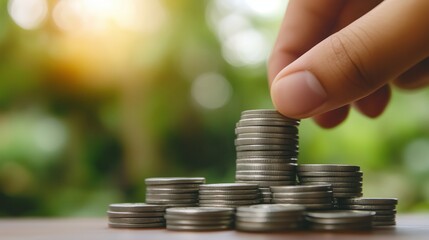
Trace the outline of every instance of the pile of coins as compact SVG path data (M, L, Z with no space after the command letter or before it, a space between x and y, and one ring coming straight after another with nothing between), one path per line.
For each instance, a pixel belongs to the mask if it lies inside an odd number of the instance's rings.
M362 173L359 166L348 165L340 164L302 164L297 167L297 172L300 183L304 185L311 184L309 185L324 184L332 184L333 194L334 198L345 198L362 197Z
M302 227L304 211L305 209L303 206L295 205L263 204L259 204L261 205L256 205L237 208L236 219L236 229L242 231L261 232L284 231L289 230L298 229Z
M230 229L233 225L234 222L233 219L234 210L230 208L223 208L201 207L190 207L186 208L171 208L167 209L165 217L166 221L166 226L168 230L191 230L196 231L219 230Z
M110 204L107 212L109 221L108 223L109 227L118 228L146 228L165 227L164 213L165 215L166 206L153 205L149 204L141 203L120 203L116 204Z
M331 185L298 185L296 186L272 186L271 189L273 197L272 203L285 204L298 204L302 205L306 207L306 209L314 210L333 209L333 194Z
M199 196L199 206L204 207L212 207L231 208L235 208L241 206L257 204L261 202L259 190L257 184L239 183L220 183L218 184L206 184L200 185Z
M352 198L350 199L344 199L338 200L338 207L341 209L350 209L358 211L372 211L376 213L373 219L373 226L385 226L396 225L396 206L399 201L395 198Z
M198 194L199 186L205 183L205 178L201 177L196 177L192 178L147 178L145 182L147 186L146 191L146 203L162 205L166 205L170 207L185 207L198 206Z
M305 218L307 227L313 230L343 231L348 230L368 230L372 228L372 219L375 213L373 212L344 211L340 210L332 210L334 211L312 212L307 212Z

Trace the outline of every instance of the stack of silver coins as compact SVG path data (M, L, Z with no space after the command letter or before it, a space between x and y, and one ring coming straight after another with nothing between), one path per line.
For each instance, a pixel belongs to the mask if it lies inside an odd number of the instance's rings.
M373 212L362 212L346 210L331 210L333 211L313 212L306 212L306 216L305 219L307 227L313 230L340 231L351 231L368 230L372 228L372 220L375 213Z
M189 207L187 208L171 208L167 209L165 217L168 230L189 230L196 231L219 230L229 229L233 226L234 220L233 222L234 209L228 208L195 207Z
M206 184L200 185L199 196L199 206L204 207L211 207L234 208L242 206L257 204L261 202L260 193L257 184L239 183L220 183L216 184Z
M349 199L338 199L338 205L340 209L350 209L362 211L374 211L375 215L373 219L373 226L389 226L396 225L396 206L398 202L398 198L353 198Z
M273 197L272 203L283 204L299 204L304 206L308 209L312 210L316 210L333 209L333 194L331 185L298 185L296 186L272 186L271 189Z
M305 185L310 184L310 185L321 184L332 184L333 194L334 198L345 198L362 197L362 173L359 166L348 165L342 164L302 164L297 167L298 178L301 184Z
M268 187L260 187L259 190L260 190L261 198L261 203L266 204L272 203L272 193L270 188Z
M236 229L241 231L260 232L284 231L298 229L302 227L304 213L305 207L298 205L263 204L258 204L260 205L255 205L237 208L236 219Z
M109 221L108 223L109 227L116 228L156 228L165 226L164 213L165 215L166 206L153 205L149 204L141 203L118 203L116 204L110 204L107 212Z
M260 109L243 111L235 129L236 137L235 143L237 155L236 166L236 182L249 183L253 183L258 184L264 194L264 203L270 203L270 196L268 190L270 186L295 185L296 181L296 165L299 148L298 127L301 121L285 117L273 109Z
M170 178L149 178L145 179L146 187L146 203L153 204L162 205L166 205L170 207L185 207L198 206L198 194L199 186L205 183L205 178L201 177L192 177L188 178L178 177L172 177Z

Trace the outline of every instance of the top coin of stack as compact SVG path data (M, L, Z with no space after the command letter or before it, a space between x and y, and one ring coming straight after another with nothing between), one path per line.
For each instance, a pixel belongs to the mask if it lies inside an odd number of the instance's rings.
M298 132L299 120L287 118L283 116L275 110L268 110L249 110L242 112L240 119L236 126L235 132L237 136L235 142L237 154L237 161L236 182L251 183L259 184L260 187L265 187L283 185L294 185L296 181L296 174L295 167L297 159L299 145L298 136Z
M218 230L229 229L233 225L233 221L234 209L230 208L222 208L200 207L190 207L186 208L171 208L167 209L165 217L167 224L167 230L190 230L197 231Z
M219 183L217 184L206 184L200 185L199 197L200 199L198 204L202 207L220 207L233 208L241 206L251 205L261 203L260 194L257 184L237 183Z
M362 173L359 166L348 165L342 164L302 164L297 167L297 172L300 183L304 185L327 184L331 184L333 189L333 194L334 198L347 198L358 197L362 196Z
M145 179L146 186L146 203L152 204L165 205L172 207L190 207L198 205L198 194L199 186L205 183L205 178L201 177L193 177L189 178L177 177L170 178L149 178Z

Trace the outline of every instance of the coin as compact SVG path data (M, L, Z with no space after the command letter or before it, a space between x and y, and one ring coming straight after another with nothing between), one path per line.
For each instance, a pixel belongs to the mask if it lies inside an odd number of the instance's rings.
M225 230L231 228L231 226L227 225L218 225L204 226L186 225L177 225L167 224L166 230L185 231L208 231L221 230Z
M294 181L259 181L241 180L236 180L236 182L241 183L250 183L257 184L261 187L279 186L295 185L297 183Z
M324 185L328 184L332 185L332 187L342 188L353 187L362 187L362 182L303 182L300 184L305 185Z
M297 162L297 158L288 157L286 158L268 158L270 159L264 158L253 158L237 159L236 162L238 164L257 163L273 164L284 163L289 163L296 164Z
M260 144L262 145L242 145L236 146L236 151L272 151L283 150L296 151L298 148L298 146L290 145L266 145Z
M258 185L257 184L245 183L218 183L214 184L206 184L200 185L200 190L250 190L254 190L258 189Z
M221 204L230 205L234 204L241 205L248 205L261 203L259 197L258 199L246 200L220 200L214 199L216 200L208 199L200 199L200 204L206 204L223 205Z
M190 178L184 177L168 177L164 178L146 178L145 181L146 185L156 185L173 184L192 183L200 184L205 183L205 178L201 177L188 177Z
M239 221L237 220L235 224L236 229L240 231L258 232L269 231L282 231L294 229L299 229L302 225L298 223L288 223L290 224L280 222L280 223L276 222L274 223L268 222L270 223L263 223L247 222Z
M238 159L245 158L258 158L262 157L279 158L295 158L298 152L296 151L243 151L241 152L237 152L237 157Z
M333 195L336 198L348 198L361 197L363 194L361 192L357 192L343 193L339 193L335 192L335 189Z
M198 192L199 188L199 187L195 188L191 188L187 189L188 188L183 189L177 188L178 189L172 188L146 188L146 193L149 194L176 194L189 193L193 193Z
M121 212L107 211L107 214L109 218L133 218L152 217L163 217L164 215L164 211L150 212Z
M167 215L168 214L172 214L193 215L197 215L202 216L200 215L209 216L229 215L233 214L233 209L229 208L223 208L203 207L191 207L189 208L170 208L166 210Z
M235 140L235 144L236 146L243 145L259 145L263 144L276 145L297 145L298 140L289 139L285 139L267 138L238 138Z
M231 214L215 215L207 215L189 214L190 215L184 214L175 214L170 213L165 215L165 219L176 220L191 220L195 221L196 220L200 221L213 220L213 219L220 220L231 220L233 216L231 212ZM232 207L231 210L233 210Z
M115 212L160 212L158 211L164 212L166 208L165 206L162 206L144 203L115 203L109 205L109 210Z
M266 164L260 163L242 164L238 163L236 166L236 170L238 171L247 170L277 170L290 171L294 171L296 167L295 165L291 164Z
M324 184L326 185L307 185L287 186L274 186L270 187L271 191L274 193L283 193L302 192L307 192L326 191L332 191L332 189L331 185Z
M255 189L251 189L249 190L200 190L199 192L200 196L203 195L257 195L259 192L259 190Z
M329 211L319 211L321 212L316 211L306 212L306 216L314 218L318 218L333 219L333 218L338 219L346 218L347 219L351 218L370 219L375 215L375 212L371 211L360 211L340 210L333 210Z
M373 221L373 226L378 227L385 226L389 226L396 225L396 221Z
M369 210L373 211L382 210L395 210L396 206L394 205L355 205L349 204L351 205L340 205L341 208L345 209L362 210Z
M151 217L149 218L109 218L109 222L111 223L128 224L134 224L151 223L160 223L160 222L164 223L164 221L165 221L163 217Z
M295 176L295 171L285 171L267 170L244 170L240 171L236 171L236 174L239 175L256 175L273 176L291 176L291 175Z
M279 198L273 197L272 201L278 204L304 204L302 205L309 204L332 204L332 198L308 198L304 199L294 198Z
M146 189L148 190L157 189L180 189L185 190L198 189L200 184L190 183L182 183L178 184L171 184L153 185L147 185Z
M298 138L299 138L297 134L291 134L273 133L240 133L242 134L237 134L237 138L244 138L242 139L251 138L261 138L278 139L289 139L298 140Z
M200 195L199 198L201 200L250 200L257 199L259 196L259 194L233 195L223 194L225 195Z
M175 225L194 226L213 226L224 225L228 226L232 224L233 222L233 220L232 219L224 220L210 219L212 220L186 220L172 219L168 219L167 217L167 226L171 225Z
M363 173L359 171L355 172L320 172L309 171L305 172L298 172L298 175L304 177L360 177L364 174Z
M300 180L302 182L358 182L362 181L362 177L304 177L306 178L301 177Z
M396 198L353 198L349 199L342 199L340 202L344 204L348 204L365 205L395 205L398 203L398 199Z
M116 223L110 223L109 221L108 225L109 227L114 228L158 228L166 226L164 222L154 223L148 223L134 224Z
M249 119L242 119L238 121L237 125L238 127L255 126L279 126L284 127L295 126L296 124L291 123L291 122L269 118L251 118Z
M364 223L358 224L354 223L346 224L318 224L314 223L310 225L310 228L313 230L318 230L337 231L341 231L360 230L370 230L372 226L370 223Z
M321 191L317 192L301 192L283 193L273 193L273 197L278 198L327 198L331 197L332 199L332 191Z
M236 134L249 133L279 133L292 134L296 134L298 133L298 129L296 127L290 126L286 127L264 126L247 126L245 127L237 127L235 128L235 132Z
M304 212L305 208L305 207L299 205L295 205L273 204L257 204L259 205L254 205L243 207L241 207L237 210L240 212L249 212L253 214L260 213L266 214L270 214L269 216L283 216L284 214L299 213ZM268 216L269 215L262 215L264 216Z
M147 193L146 196L146 198L153 199L185 199L194 198L192 199L198 198L198 193L194 193L190 194L189 193L177 194L163 194L151 193Z
M352 172L359 171L361 167L357 166L342 164L302 164L300 165L299 165L297 170L300 172L308 171L317 172L344 172L342 171L348 172Z
M333 187L334 194L335 193L353 193L360 192L358 193L362 192L362 187L353 187L345 188Z
M258 175L238 175L238 174L234 177L238 180L251 180L260 181L275 181L284 180L295 181L296 177L295 175L291 176L286 175L282 176L278 176Z
M146 198L146 202L150 204L180 204L197 203L198 201L198 199L197 198L193 199L160 199Z

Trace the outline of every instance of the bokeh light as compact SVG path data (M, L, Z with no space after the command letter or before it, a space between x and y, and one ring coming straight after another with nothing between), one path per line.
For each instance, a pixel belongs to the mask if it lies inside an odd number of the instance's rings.
M204 108L211 109L216 109L221 107L228 103L231 97L232 93L232 89L230 83L221 75L217 73L206 73L199 76L193 81L191 91L192 96L197 103Z
M29 30L35 29L46 19L48 9L48 5L46 0L9 0L8 7L9 14L17 25L24 29Z

